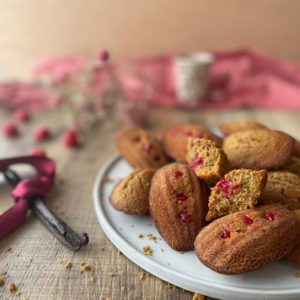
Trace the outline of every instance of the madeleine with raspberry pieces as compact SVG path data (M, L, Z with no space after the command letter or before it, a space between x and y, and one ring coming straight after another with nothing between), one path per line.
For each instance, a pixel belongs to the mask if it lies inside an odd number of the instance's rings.
M197 256L202 263L214 271L224 274L237 274L254 270L264 265L281 259L291 252L298 243L300 234L298 221L294 213L280 204L271 204L252 209L245 210L233 213L218 219L214 221L204 228L197 236L195 242L195 251Z
M188 142L188 147L187 152L186 159L190 166L197 176L207 182L209 185L214 183L223 177L223 175L229 171L229 164L226 156L222 149L218 146L216 142L208 139L202 138L190 138Z
M267 170L261 170L259 171L247 169L236 169L225 175L223 179L219 180L216 185L212 189L209 198L208 206L209 210L205 220L209 221L224 215L232 213L241 210L252 208L256 205L266 184L267 178Z
M196 175L191 170L188 165L178 163L174 163L163 167L156 172L152 180L150 191L150 213L157 229L165 241L174 249L180 251L193 250L194 241L196 236L200 230L205 224L205 217L207 210L207 188L204 182L198 179Z
M152 135L146 131L140 128L133 127L121 131L117 136L116 140L118 149L120 153L123 157L133 168L152 168L156 169L166 164L168 160L162 149L160 142Z
M166 154L175 160L179 162L186 162L187 147L189 138L204 138L208 139L213 140L219 144L217 145L221 145L221 139L212 133L204 127L196 125L190 124L176 124L178 125L173 125L168 128L164 131L163 138L163 147Z

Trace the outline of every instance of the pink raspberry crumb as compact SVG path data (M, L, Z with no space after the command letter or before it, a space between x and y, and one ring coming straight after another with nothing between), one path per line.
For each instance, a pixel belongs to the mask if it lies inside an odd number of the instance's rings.
M188 212L182 212L181 214L180 212L180 217L182 221L182 222L187 223L191 223L192 221L192 215Z
M108 51L105 49L100 49L98 52L97 56L100 61L104 61L103 62L108 60L110 56Z
M191 160L190 165L191 169L194 170L199 166L203 164L203 160L198 153L197 153L193 159Z
M63 141L65 146L69 148L74 148L78 147L80 143L79 142L76 131L70 129L66 131L63 137Z
M17 126L13 123L9 123L5 124L3 128L3 132L6 137L17 137L19 135L19 131Z
M50 138L50 132L48 128L44 127L39 127L41 128L37 128L33 133L33 136L36 141L42 141L46 140Z
M14 113L16 114L14 115L16 119L17 120L21 122L26 122L30 120L30 116L29 113L23 110L18 110Z
M224 229L221 234L221 238L226 239L231 237L231 233L228 229Z
M217 182L216 187L221 189L223 192L226 198L228 198L228 199L234 195L234 194L240 186L241 185L231 182L228 180L224 178Z
M253 224L254 221L253 220L249 215L244 215L243 218L244 223L247 225L249 225Z
M275 218L275 214L273 212L269 211L265 211L264 216L264 218L270 221L273 221Z

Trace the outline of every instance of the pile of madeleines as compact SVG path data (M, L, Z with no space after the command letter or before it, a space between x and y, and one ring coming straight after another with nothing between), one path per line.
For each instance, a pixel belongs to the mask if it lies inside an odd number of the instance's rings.
M178 251L194 250L200 261L214 271L225 274L237 274L253 270L271 262L287 257L292 262L300 265L300 143L284 132L269 129L256 121L244 120L218 125L225 138L220 138L204 127L192 124L176 124L168 128L158 137L140 128L130 128L120 131L116 139L118 149L122 156L134 169L131 173L116 184L110 196L110 203L116 209L128 214L146 215L150 214L159 233L169 246Z

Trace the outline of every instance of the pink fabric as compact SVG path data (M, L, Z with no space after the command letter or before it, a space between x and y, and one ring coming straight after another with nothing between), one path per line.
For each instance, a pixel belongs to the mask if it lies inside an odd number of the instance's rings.
M52 81L50 87L46 86L42 87L31 83L16 82L0 83L0 106L11 109L25 109L33 112L51 108L62 101L56 95L73 88L85 94L87 98L96 99L103 97L113 86L122 93L125 99L136 101L145 101L149 104L165 107L178 107L189 108L188 104L180 102L176 96L176 84L174 74L174 60L177 55L163 55L120 62L113 64L109 63L91 64L82 58L74 57L53 57L42 62L35 68L34 75L47 75ZM300 64L281 60L276 60L261 54L246 50L224 53L214 52L215 60L211 67L209 77L210 85L206 96L198 101L200 107L204 108L239 107L284 108L289 109L300 109ZM70 74L73 80L66 80ZM115 79L117 84L112 85Z
M57 105L61 100L50 90L37 85L36 84L16 81L0 83L0 107L12 110L22 110L29 111L33 113L37 111L48 109Z
M25 220L27 213L29 203L28 202L32 196L45 196L54 184L55 172L55 162L43 156L25 156L22 157L0 160L0 172L5 171L9 166L17 164L30 164L37 170L38 174L36 178L21 180L13 190L12 195L17 203L5 212L0 215L0 240L21 225Z
M73 75L80 72L84 71L87 66L87 62L85 59L78 57L53 57L55 56L46 58L39 63L35 68L33 72L34 75L37 76L45 75L50 77L56 82L63 82L69 75Z
M210 85L206 96L199 102L199 106L206 108L227 107L239 107L243 106L269 108L281 108L300 109L300 64L276 60L260 54L247 50L242 50L237 52L227 53L214 53L215 61L211 68L209 77ZM124 62L115 65L115 74L122 92L125 97L130 100L145 100L153 104L165 107L176 107L180 106L175 94L175 84L173 70L173 65L174 55L167 55L140 59Z

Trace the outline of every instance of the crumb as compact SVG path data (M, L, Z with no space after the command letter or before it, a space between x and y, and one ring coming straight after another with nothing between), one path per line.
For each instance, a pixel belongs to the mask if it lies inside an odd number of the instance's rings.
M0 287L4 285L5 284L5 280L4 279L0 277Z
M121 288L121 291L124 291L125 289L125 287L123 285Z
M60 175L58 175L57 174L56 179L59 184L64 184L65 183L65 179Z
M143 247L143 251L146 256L152 256L153 255L153 251L152 248L148 245Z
M202 295L197 293L196 292L193 296L192 300L203 300L206 298Z
M81 262L80 264L80 268L82 272L84 271L88 272L92 270L92 269L91 265L90 265L85 262Z
M106 273L108 274L107 275L110 277L112 277L116 275L112 272L110 271Z
M165 285L164 284L164 288L168 289L172 289L175 290L176 288L177 287L169 283Z
M26 265L26 267L30 267L31 264L33 260L31 257Z
M146 273L144 271L140 271L142 272L139 272L139 277L142 281L143 280L146 278Z
M138 234L137 238L138 236L139 240L140 238L144 238L144 235L142 234Z
M10 247L5 251L10 252L12 251L12 248Z
M67 263L66 261L65 268L67 269L71 269L73 265L72 262L68 261Z
M149 238L147 239L154 242L155 244L157 241L157 239L153 234L149 233L145 235L147 236L145 237Z
M294 277L299 278L300 278L300 272L294 272Z
M95 282L95 277L92 275L90 275L88 279L90 283L91 281L91 283Z
M11 282L11 283L8 284L8 290L12 293L16 294L18 297L20 294L20 293L17 288L15 284Z
M108 176L106 175L104 175L103 178L103 182L114 182L114 180Z
M122 255L122 252L119 250L117 250L117 254L118 256Z
M7 271L1 271L0 276L3 276L7 275Z
M159 249L161 250L159 251L164 252L164 249L162 248Z

